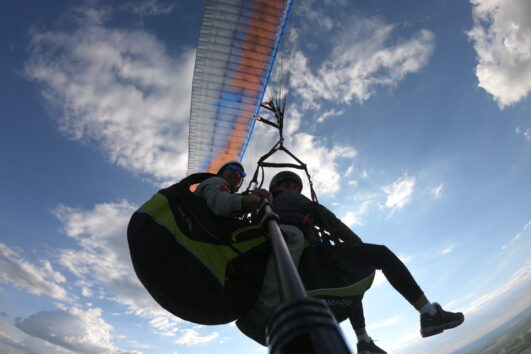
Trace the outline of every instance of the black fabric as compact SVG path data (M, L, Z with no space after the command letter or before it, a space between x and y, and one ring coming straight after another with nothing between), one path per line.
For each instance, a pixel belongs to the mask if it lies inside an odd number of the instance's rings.
M136 274L153 298L164 308L178 317L191 322L208 325L230 323L247 311L256 298L261 288L270 251L267 244L263 244L237 257L227 264L225 283L223 287L212 273L194 256L178 243L167 229L157 223L148 215L137 211L133 214L128 227L128 240L131 257ZM234 230L225 225L226 229L220 232L219 224L226 218L214 217L207 209L206 202L192 194L187 188L194 179L190 178L162 192L168 199L178 225L187 237L218 245L231 245L223 240L229 239L230 232L235 230L242 223L234 223Z
M249 222L235 218L217 216L209 209L205 200L192 193L189 189L190 185L214 176L216 176L212 174L203 173L190 176L186 179L165 189L158 191L169 200L170 207L176 218L179 228L192 239L199 241L215 244L225 244L230 242L229 235L235 230L242 227L248 226Z
M306 247L303 253L299 265L299 273L307 291L318 289L329 288L342 288L353 284L370 276L374 271L374 267L369 263L362 261L352 255L351 250L336 246L329 246L323 245L319 247ZM336 317L338 321L343 321L349 316L360 303L362 296L319 296L321 299L325 300Z
M279 216L282 224L294 225L302 230L304 226L304 221L307 216L310 216L314 218L318 217L322 219L330 229L336 228L342 222L337 217L326 208L319 204L314 202L305 196L295 191L287 190L274 193L273 204L273 209Z
M412 304L422 296L423 292L407 268L399 258L390 250L386 246L366 243L353 246L349 248L349 254L359 260L370 264L375 268L381 270L389 282L406 300Z

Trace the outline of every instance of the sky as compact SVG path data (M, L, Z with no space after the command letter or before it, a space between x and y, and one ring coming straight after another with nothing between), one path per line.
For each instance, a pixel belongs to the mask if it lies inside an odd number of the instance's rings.
M458 350L531 308L531 3L527 0L416 0L388 1L306 0L297 6L291 22L296 35L289 61L291 76L286 117L286 146L308 165L319 199L368 243L385 244L405 262L430 301L438 301L447 310L464 312L466 319L462 326L431 338L420 338L418 313L379 274L363 299L368 332L379 346L391 353L447 353ZM181 179L186 174L188 121L195 52L203 8L202 1L48 1L22 0L3 3L0 21L0 353L259 353L267 350L241 334L233 324L209 327L188 323L165 312L149 296L133 273L126 242L126 227L132 212L156 191ZM242 163L251 172L258 158L276 143L274 130L258 125ZM355 349L356 338L348 322L340 324L351 347ZM267 170L267 180L276 172Z

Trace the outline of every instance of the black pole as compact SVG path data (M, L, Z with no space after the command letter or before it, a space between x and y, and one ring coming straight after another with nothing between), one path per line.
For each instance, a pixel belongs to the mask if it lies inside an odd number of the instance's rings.
M270 202L264 199L262 205L264 216L262 220L262 227L268 226L270 241L277 268L277 275L282 300L280 305L274 313L267 328L267 342L270 354L352 354L332 313L324 301L307 297L305 289L290 255L279 226L279 217L273 212Z

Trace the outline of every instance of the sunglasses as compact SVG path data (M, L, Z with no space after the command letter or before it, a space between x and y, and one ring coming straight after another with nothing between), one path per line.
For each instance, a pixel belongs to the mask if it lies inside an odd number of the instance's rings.
M241 178L242 178L246 177L246 173L237 166L232 164L227 166L232 172L234 172L238 173Z

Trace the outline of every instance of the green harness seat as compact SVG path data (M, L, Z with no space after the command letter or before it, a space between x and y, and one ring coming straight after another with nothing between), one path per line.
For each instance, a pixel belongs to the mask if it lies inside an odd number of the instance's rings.
M164 308L173 314L187 321L208 325L229 323L240 317L251 305L256 298L261 287L269 254L269 247L264 233L257 227L241 220L216 216L208 208L205 200L194 195L189 187L215 175L204 173L189 176L178 183L161 190L135 212L131 218L128 228L128 239L130 252L135 272L142 283L154 299Z

